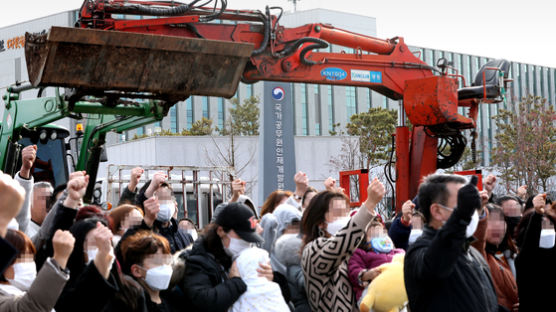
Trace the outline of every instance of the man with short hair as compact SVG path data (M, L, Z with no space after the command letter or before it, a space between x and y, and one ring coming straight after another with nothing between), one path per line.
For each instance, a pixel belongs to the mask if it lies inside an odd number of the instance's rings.
M404 274L406 288L409 300L409 305L412 312L429 311L498 311L497 299L493 288L488 265L480 253L469 245L479 222L479 212L489 199L485 192L483 201L476 187L477 178L472 175L470 183L466 184L466 179L461 176L453 175L434 174L426 177L418 191L419 207L425 218L426 223L422 235L409 247L405 257Z
M34 184L33 187L31 209L31 219L26 233L30 238L37 234L47 214L47 201L53 193L53 186L48 182L42 181Z

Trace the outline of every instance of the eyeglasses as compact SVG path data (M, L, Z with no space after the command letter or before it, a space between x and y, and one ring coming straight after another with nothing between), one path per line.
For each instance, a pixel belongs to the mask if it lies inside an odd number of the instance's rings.
M450 208L439 203L435 203L438 205L442 207L442 208L452 212L457 208L457 206L453 208Z

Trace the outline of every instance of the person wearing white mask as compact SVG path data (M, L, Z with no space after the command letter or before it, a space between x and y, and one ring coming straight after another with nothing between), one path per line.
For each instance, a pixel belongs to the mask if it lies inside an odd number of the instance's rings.
M182 218L178 223L178 227L191 235L194 241L197 240L198 236L198 231L196 226L192 220L187 218Z
M556 203L547 206L547 201L546 194L538 194L532 200L534 209L524 214L518 228L524 234L523 242L515 261L516 271L516 279L518 288L519 306L520 311L550 311L554 310L554 287L550 286L556 277L556 267L552 264L556 263L556 246L555 242L556 238L555 226L556 222Z
M171 265L171 259L170 248L167 240L163 237L150 231L140 230L131 235L127 236L121 240L121 251L124 260L120 263L122 271L125 275L121 284L120 293L134 294L130 296L115 296L114 298L103 311L125 312L129 311L164 312L176 311L177 308L173 302L163 294L163 291L168 289L173 271Z
M497 297L493 288L488 265L479 251L470 246L481 215L488 199L485 191L483 198L476 187L478 179L473 175L468 183L463 176L444 174L433 174L424 178L418 190L419 208L425 217L426 223L421 237L408 247L404 262L404 278L411 311L498 311Z
M53 308L69 277L69 272L66 267L67 262L73 248L75 239L69 232L58 230L54 235L52 243L54 253L52 258L48 258L37 275L34 259L35 248L30 239L23 232L16 230L8 230L6 240L16 248L18 255L13 264L2 274L0 284L0 311L18 311L23 312L46 311L54 311Z
M243 250L263 241L262 237L257 232L258 222L252 210L243 204L234 201L222 207L215 220L204 228L203 233L195 242L191 251L187 257L184 276L182 280L181 289L185 295L185 302L187 302L187 311L227 311L247 289L247 285L241 277L235 260ZM257 273L271 281L275 278L269 263L261 263Z
M303 240L301 263L305 281L305 286L310 306L313 311L357 311L358 309L353 290L348 275L348 262L351 255L364 238L366 225L376 216L375 208L382 199L385 193L385 187L376 177L370 184L367 190L368 197L362 207L350 218L349 199L342 192L334 191L323 191L314 196L303 214L301 225Z
M70 231L76 240L74 250L68 261L68 268L71 273L70 279L56 304L55 308L57 312L74 311L76 306L80 306L82 311L102 311L103 307L108 303L118 290L117 269L112 243L112 231L107 227L104 219L96 218L87 218L77 222L71 226Z
M151 230L167 239L170 245L171 253L183 250L190 246L194 241L191 235L178 227L178 221L173 217L177 209L177 204L175 200L171 185L166 182L167 175L162 172L156 172L151 181L149 181L140 189L136 200L138 205L143 208L144 214L144 218L142 224L129 233L130 236L136 231L140 229Z

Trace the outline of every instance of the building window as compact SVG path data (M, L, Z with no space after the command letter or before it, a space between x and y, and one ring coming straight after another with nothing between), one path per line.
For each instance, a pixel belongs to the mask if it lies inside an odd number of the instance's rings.
M202 116L207 119L211 118L209 116L210 113L209 110L209 101L208 97L202 97Z
M169 112L170 118L170 129L172 133L177 133L179 128L178 126L177 109L177 104L171 107Z
M553 79L552 76L554 72L552 69L548 68L547 69L547 74L548 88L547 92L548 91L547 101L549 101L549 105L551 102L554 106L555 103L553 101L555 94L554 96L554 91L552 83L553 83Z
M144 127L138 127L136 130L137 137L138 136L140 136L144 134Z
M465 77L464 70L463 56L464 55L460 54L458 56L458 61L459 63L457 68L458 70L458 74L463 75L461 76ZM459 81L460 81L459 85L460 87L464 87L463 82L460 78ZM465 79L466 80L465 83L468 84L469 84L469 80L468 82L466 77Z
M538 94L538 91L537 86L538 88L537 81L537 69L535 65L533 65L531 66L532 76L532 83L533 85L531 94L536 95Z
M194 119L194 112L193 108L192 101L191 97L186 100L186 126L187 130L191 129Z
M356 87L345 87L346 97L346 104L347 122L349 122L352 115L356 114L357 112Z
M473 80L474 76L472 62L472 58L471 56L467 56L467 63L468 61L467 68L467 73L466 77L468 81L468 85L470 86L473 85Z
M314 85L314 95L315 115L315 135L319 135L318 136L322 135L321 130L321 105L319 85Z
M334 131L335 116L334 111L333 91L333 90L332 86L328 85L327 87L328 109L328 119L329 131Z
M301 90L300 94L301 102L301 108L302 128L302 135L308 135L308 113L307 88L307 84L302 84L300 88Z
M368 112L372 106L372 90L369 88L366 93L367 110Z
M525 64L523 65L524 71L522 72L525 80L525 95L523 96L526 96L531 93L529 74L529 69L527 64Z
M225 109L224 100L223 98L219 98L218 101L218 127L219 129L223 129L224 128L225 116Z
M431 66L435 66L434 61L433 51L428 49L424 49L425 59L427 64Z
M247 84L246 88L247 90L247 95L248 99L249 97L253 97L254 95L254 85L252 84Z

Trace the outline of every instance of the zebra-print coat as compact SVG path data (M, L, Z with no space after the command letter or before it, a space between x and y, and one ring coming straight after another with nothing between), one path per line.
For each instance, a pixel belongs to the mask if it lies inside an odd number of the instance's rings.
M363 207L353 216L346 227L339 231L336 235L329 238L320 237L310 242L304 247L302 255L302 267L305 278L305 283L308 300L311 306L312 311L329 311L338 312L359 311L357 306L353 289L348 276L348 262L349 258L353 252L358 246L363 237L366 226L374 216L366 208Z

